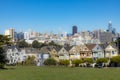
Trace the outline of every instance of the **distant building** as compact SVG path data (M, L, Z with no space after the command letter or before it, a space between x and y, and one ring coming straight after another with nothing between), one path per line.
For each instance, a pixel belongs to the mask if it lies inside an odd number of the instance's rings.
M101 32L100 31L99 36L100 43L105 44L103 43L108 43L112 42L113 36L113 34L109 32Z
M116 29L112 27L112 22L110 20L108 24L108 28L107 32L109 32L115 35L116 33Z
M24 38L24 33L23 32L19 32L18 34L17 32L17 39L19 40L23 40Z
M75 35L73 34L77 33L77 26L73 26L72 29L72 34Z
M13 42L14 40L14 30L15 29L11 28L7 30L5 30L4 35L10 36L8 37L12 39Z

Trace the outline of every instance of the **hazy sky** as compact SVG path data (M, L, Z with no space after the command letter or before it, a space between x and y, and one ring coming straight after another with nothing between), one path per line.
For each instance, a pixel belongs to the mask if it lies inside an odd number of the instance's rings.
M78 31L90 30L99 29L107 29L108 21L111 20L113 25L113 27L117 29L117 32L120 32L120 0L0 0L0 33L1 33L5 32L3 31L10 28L15 28L16 31L21 31L19 30L26 31L29 29L33 29L31 30L42 32L49 32L53 31L53 32L57 33L60 31L67 32L71 33L73 24L78 26Z

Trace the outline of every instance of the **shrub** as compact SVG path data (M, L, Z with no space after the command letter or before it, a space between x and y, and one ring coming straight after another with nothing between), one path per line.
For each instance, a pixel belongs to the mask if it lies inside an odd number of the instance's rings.
M52 58L49 58L45 60L44 63L46 65L56 65L57 63L57 61L56 60Z
M28 56L28 57L25 61L25 65L35 65L35 57L33 56Z
M70 63L70 61L68 60L60 60L59 65L63 65L68 66Z
M86 62L90 64L93 63L93 59L91 58L88 58L84 59L84 62Z
M116 56L114 57L113 57L109 60L113 63L120 63L120 56Z
M83 61L79 59L75 60L73 60L72 63L73 64L77 67L79 66L79 64L83 63Z
M97 64L102 63L107 63L108 60L105 58L100 58L98 59L97 59L96 63L99 63Z
M0 69L3 69L4 68L4 64L1 64L0 62Z

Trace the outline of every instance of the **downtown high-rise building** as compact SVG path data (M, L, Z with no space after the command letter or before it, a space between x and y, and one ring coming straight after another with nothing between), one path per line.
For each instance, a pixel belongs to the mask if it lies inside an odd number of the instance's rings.
M76 32L77 34L77 26L73 26L72 29L72 34L73 36Z

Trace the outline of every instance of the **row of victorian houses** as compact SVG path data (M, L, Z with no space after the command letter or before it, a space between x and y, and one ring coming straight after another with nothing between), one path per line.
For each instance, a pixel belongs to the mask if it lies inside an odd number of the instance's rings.
M6 53L7 53L7 57L9 61L8 64L14 64L18 62L23 62L26 58L27 60L28 56L35 56L35 60L38 66L43 65L44 60L48 58L53 58L57 60L57 61L62 60L73 60L78 59L91 58L95 61L99 58L108 58L108 59L112 57L117 56L119 55L118 48L115 44L84 44L86 45L74 46L67 46L63 47L49 46L45 46L40 49L30 48L28 48L20 49L14 46L10 47L8 47Z

